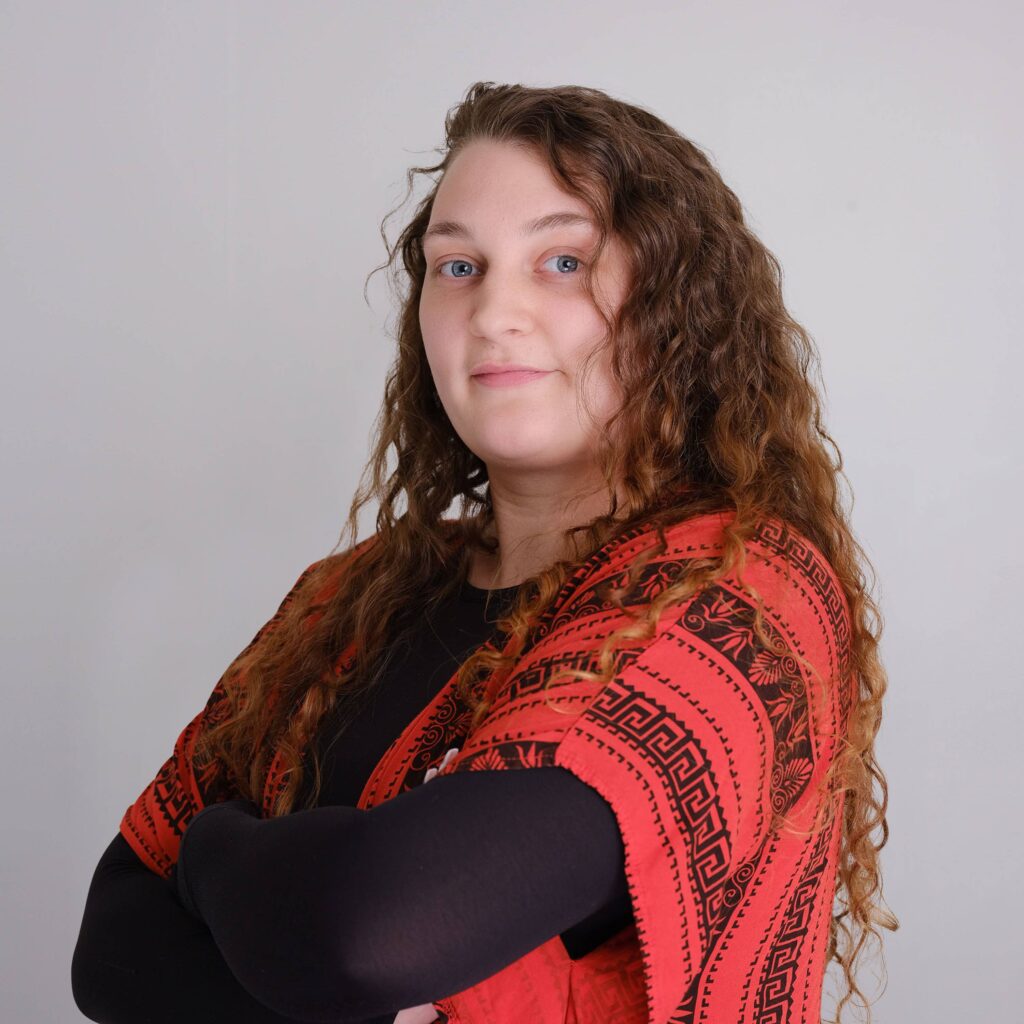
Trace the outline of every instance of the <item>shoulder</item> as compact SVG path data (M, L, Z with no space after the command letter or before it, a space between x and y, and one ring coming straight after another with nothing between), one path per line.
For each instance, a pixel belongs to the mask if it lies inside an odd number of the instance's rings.
M777 517L766 517L745 528L738 547L727 535L737 516L731 509L698 514L660 527L644 524L623 531L587 562L570 582L566 613L604 608L598 594L610 582L623 586L634 562L643 561L643 569L634 575L635 589L626 601L647 603L694 571L732 554L732 565L708 588L717 594L727 590L790 612L803 608L833 634L849 633L849 613L845 593L838 576L820 548L796 526ZM671 604L663 614L668 615L679 608ZM566 617L564 612L556 618L559 623Z
M331 554L315 561L305 568L285 599L300 595L312 605L319 605L329 601L337 591L341 582L349 573L365 570L364 560L378 549L379 534L375 533L360 541L345 551Z
M749 630L757 607L764 614L768 630L831 679L847 676L850 666L851 616L847 596L837 572L817 544L794 524L777 517L766 517L756 523L743 542L741 559L703 592L690 599L675 629L704 630L706 636L740 629ZM688 560L725 554L725 528L736 519L732 511L705 515L666 528L668 549L662 557L683 567Z
M774 560L810 576L835 575L822 551L794 524L776 516L767 516L756 521L744 543L744 549L759 561ZM736 514L733 510L721 510L698 515L666 526L664 530L669 552L675 555L697 556L707 554L719 555L725 550L725 530L735 522Z
M843 587L834 568L819 547L795 525L777 517L765 517L757 522L742 543L742 557L720 581L721 586L735 588L749 583L764 600L814 602L826 613L834 630L841 631L849 628L849 611ZM667 550L660 558L685 564L688 560L722 556L726 550L725 530L735 521L735 513L730 510L705 514L665 527Z
M592 778L628 763L639 787L630 799L649 800L656 788L645 770L655 766L652 778L673 780L683 790L715 795L721 817L730 821L736 850L751 851L771 824L771 812L787 810L806 790L814 772L829 761L848 706L846 681L849 669L848 622L840 585L822 552L797 530L768 520L743 543L745 564L663 611L653 638L623 655L613 678L588 700L559 745L557 763L591 771ZM722 530L729 517L716 514L667 528L668 549L660 556L667 564L722 554ZM762 634L754 627L759 603ZM661 579L673 582L675 571L661 573Z

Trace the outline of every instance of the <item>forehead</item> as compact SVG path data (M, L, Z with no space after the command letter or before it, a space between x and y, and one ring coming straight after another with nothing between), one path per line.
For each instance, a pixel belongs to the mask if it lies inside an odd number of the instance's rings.
M458 237L471 237L479 233L495 233L525 239L551 229L569 230L582 235L595 231L596 226L589 209L583 201L565 191L555 180L542 157L521 147L489 140L471 143L453 158L437 190L424 240Z
M512 224L513 232L522 238L528 238L558 228L571 228L581 232L592 233L596 228L594 222L586 215L568 211L556 211L522 221L516 229ZM474 238L474 229L471 223L449 219L433 219L424 236L424 240L447 238Z

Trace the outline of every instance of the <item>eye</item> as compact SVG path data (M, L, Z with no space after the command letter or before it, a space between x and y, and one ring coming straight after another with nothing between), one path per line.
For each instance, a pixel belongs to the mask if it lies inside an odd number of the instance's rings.
M455 278L463 278L473 276L470 268L474 266L470 261L459 258L445 261L439 265L436 271L438 276L447 276ZM568 253L561 253L551 257L544 261L546 265L553 260L568 262L560 262L557 276L573 276L582 265L582 260L578 257ZM452 274L445 273L444 268L452 266Z
M563 253L550 257L545 263L550 262L550 260L567 261L571 265L567 268L571 272L575 272L582 265L582 261L577 257L567 253ZM562 262L561 267L559 272L560 276L571 276L561 272L566 269L566 264Z
M462 259L454 259L443 262L437 269L437 273L441 276L466 277L471 275L467 273L461 272L463 268L474 266L469 261ZM443 274L443 268L450 265L459 269L459 272L455 272L451 275Z

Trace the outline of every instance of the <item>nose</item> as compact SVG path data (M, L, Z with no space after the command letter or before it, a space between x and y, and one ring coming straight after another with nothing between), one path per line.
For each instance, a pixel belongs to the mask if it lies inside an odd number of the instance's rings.
M503 269L492 265L474 291L473 302L474 306L470 320L470 329L479 336L485 338L494 338L513 333L528 333L532 328L534 316L531 306L530 289L520 274L511 269Z

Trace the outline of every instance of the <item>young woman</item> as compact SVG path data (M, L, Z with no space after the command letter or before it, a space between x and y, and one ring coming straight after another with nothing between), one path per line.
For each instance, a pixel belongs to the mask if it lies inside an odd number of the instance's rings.
M344 547L307 567L268 622L228 668L153 780L129 808L95 872L72 965L74 997L93 1021L449 1021L454 1024L820 1021L824 970L835 959L847 987L838 1009L861 993L854 969L867 939L898 923L882 906L878 852L886 841L886 783L872 753L887 679L876 652L881 620L863 582L867 561L841 507L839 452L821 424L810 336L784 310L777 262L744 224L740 204L699 149L651 113L586 87L533 88L476 83L448 117L443 160L419 171L438 177L390 252L405 272L396 363L387 381L371 469L352 501ZM357 512L372 499L379 505L377 533L357 543Z

